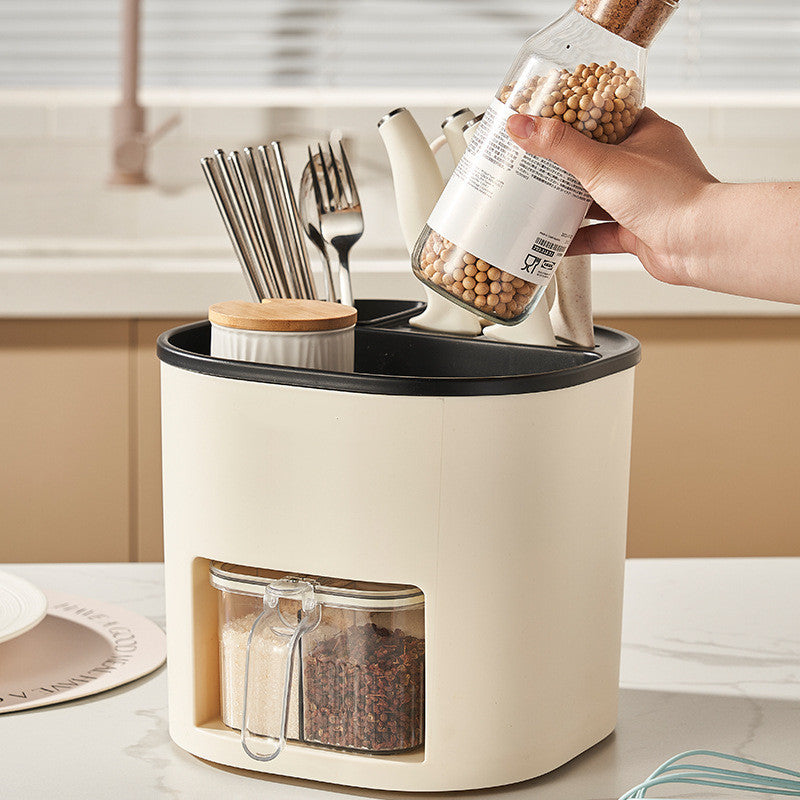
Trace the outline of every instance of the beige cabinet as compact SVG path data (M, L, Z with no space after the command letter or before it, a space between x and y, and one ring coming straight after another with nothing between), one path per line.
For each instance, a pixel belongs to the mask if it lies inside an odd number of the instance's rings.
M743 319L737 318L623 319L603 321L641 339L644 355L636 377L629 521L629 555L636 557L687 556L761 556L800 555L800 416L797 412L800 393L800 318Z
M800 388L800 319L624 319L600 320L637 336L643 343L643 361L638 370L635 397L628 554L635 557L769 555L800 555L800 504L795 497L800 480L800 415L794 413ZM97 561L158 560L162 557L161 508L159 370L154 344L159 333L186 320L1 320L0 325L0 373L2 377L2 478L0 489L0 561Z
M0 322L0 374L2 378L2 477L0 488L0 561L126 561L135 555L131 548L130 525L132 508L131 347L132 324L127 321L100 321L4 320Z

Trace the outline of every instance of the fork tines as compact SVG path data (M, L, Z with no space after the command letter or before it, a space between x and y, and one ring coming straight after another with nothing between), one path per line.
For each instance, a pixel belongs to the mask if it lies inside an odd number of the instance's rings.
M326 190L324 200L320 195L321 189L318 182L317 170L313 170L315 193L319 203L325 205L328 211L341 210L360 208L360 200L353 175L342 143L338 142L339 152L339 159L335 156L332 143L329 142L327 148L329 160L326 160L321 143L317 143L317 155L323 168L322 172ZM309 163L313 164L314 160L309 146ZM330 172L334 173L334 184L330 180Z

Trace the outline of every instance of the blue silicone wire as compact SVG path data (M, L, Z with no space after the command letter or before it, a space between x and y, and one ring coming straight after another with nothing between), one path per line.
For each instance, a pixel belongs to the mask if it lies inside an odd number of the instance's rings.
M659 767L646 779L649 780L666 770L671 768L677 762L689 757L698 756L704 756L726 760L788 775L795 777L800 778L800 772L739 756L736 756L712 750L695 749L686 751L671 758Z
M688 773L683 776L662 776L640 785L633 794L627 793L619 800L626 800L630 798L645 797L645 791L657 785L672 784L682 784L694 786L708 786L725 789L730 789L755 793L800 797L800 785L795 789L783 789L761 786L750 786L722 781L712 781L698 775Z
M683 772L696 771L702 773L711 774L731 780L746 783L760 783L767 787L774 786L779 788L796 789L800 788L800 783L794 780L718 768L702 765L688 764L682 767L671 766L662 771L661 775L679 771Z
M702 756L723 760L754 767L767 771L800 778L800 772L754 760L709 750L690 750L673 757L660 766L642 783L625 793L619 800L631 800L645 797L648 790L655 786L669 784L683 784L697 786L710 786L747 792L800 797L800 782L780 777L750 773L713 766L693 764L677 763L691 757Z

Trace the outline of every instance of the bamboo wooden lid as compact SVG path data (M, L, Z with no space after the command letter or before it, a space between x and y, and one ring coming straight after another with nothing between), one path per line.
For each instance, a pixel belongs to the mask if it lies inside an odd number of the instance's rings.
M218 302L210 307L208 317L211 322L224 327L247 330L285 332L328 331L351 327L356 322L357 312L353 307L328 301L274 298L264 300L260 303L237 301Z

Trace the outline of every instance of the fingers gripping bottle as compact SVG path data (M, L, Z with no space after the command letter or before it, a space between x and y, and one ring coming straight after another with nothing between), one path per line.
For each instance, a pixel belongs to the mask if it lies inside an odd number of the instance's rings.
M443 296L483 317L502 324L517 324L527 317L538 302L589 208L591 198L575 177L549 160L526 153L505 133L506 120L515 113L558 118L591 139L612 145L623 141L634 127L644 104L644 81L648 47L677 6L677 0L576 0L572 9L526 41L476 131L424 227L411 256L414 275Z

